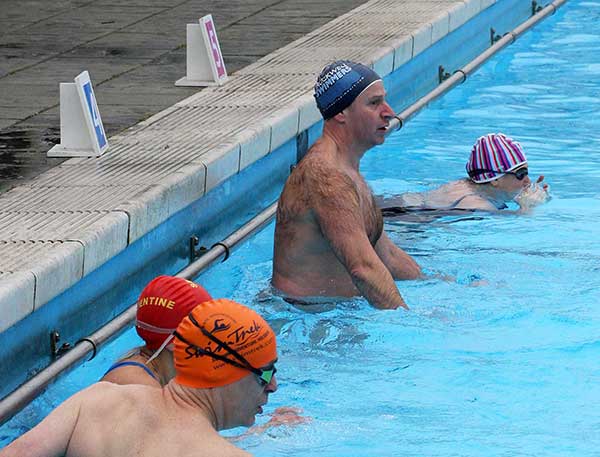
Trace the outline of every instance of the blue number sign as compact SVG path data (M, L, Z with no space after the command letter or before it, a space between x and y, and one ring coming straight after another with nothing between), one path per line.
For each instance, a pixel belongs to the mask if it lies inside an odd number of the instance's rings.
M83 103L86 120L90 132L95 140L94 148L98 153L102 153L107 146L107 141L94 93L89 75L87 71L85 71L78 75L75 79L82 103Z

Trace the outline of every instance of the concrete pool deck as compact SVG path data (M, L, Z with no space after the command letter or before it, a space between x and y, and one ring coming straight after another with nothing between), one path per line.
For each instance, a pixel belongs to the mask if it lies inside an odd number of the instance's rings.
M316 75L325 64L340 57L371 64L383 77L419 58L428 49L492 6L515 7L512 0L373 0L366 3L356 1L357 8L244 67L245 59L240 57L238 69L223 86L201 90L187 89L186 97L172 83L185 74L183 51L179 50L184 34L170 46L179 52L179 66L164 62L167 78L152 82L152 75L164 71L160 60L141 44L132 43L129 52L149 52L148 66L140 65L136 71L96 76L89 65L104 122L114 113L116 135L109 136L110 148L102 157L68 159L0 195L0 333L29 316L128 249L134 243L226 181L320 122L311 92ZM84 68L78 66L56 67L55 79L45 75L45 91L54 87L54 98L46 102L57 118L58 83L69 81ZM183 2L187 7L178 28L206 13L213 13L228 65L227 27L222 27L216 11L190 7L195 2ZM431 62L428 78L418 79L407 90L406 100L414 99L434 84L439 62ZM303 24L315 9L324 12L326 1L303 3L284 28L291 30L296 19ZM163 97L168 92L172 104L143 120L159 103L136 115L136 101ZM130 26L120 22L113 33L133 32L146 20L133 16ZM84 47L97 56L112 48L101 43L108 38L100 35L98 44L88 43ZM530 2L521 2L515 17L526 18L531 10ZM118 14L121 7L106 3L118 23L129 16ZM0 79L3 93L9 94L11 86L1 82L20 72L16 70ZM120 126L142 120L124 131L118 131L118 113L124 113ZM269 35L270 24L260 24L253 34ZM263 1L257 11L286 3ZM148 7L147 15L152 24L162 23L152 13L154 7ZM485 47L490 25L485 24L486 35L475 48ZM229 32L247 43L249 39L238 30ZM231 25L245 22L236 15ZM251 6L239 1L240 11ZM138 94L133 90L143 84L144 90ZM18 97L14 97L14 110L18 111ZM69 24L57 20L67 30ZM110 61L98 64L111 67ZM44 60L50 66L53 57ZM43 115L37 126L43 125Z

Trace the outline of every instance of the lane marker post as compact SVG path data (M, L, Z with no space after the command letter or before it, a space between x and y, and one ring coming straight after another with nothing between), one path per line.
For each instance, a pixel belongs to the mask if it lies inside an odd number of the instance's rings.
M60 144L54 146L47 153L47 157L99 157L108 149L108 143L88 71L84 71L74 79L75 83L60 83L60 125L61 137Z
M198 87L223 85L228 79L212 15L209 14L199 19L199 24L187 24L186 32L187 40L186 60L187 68L187 72L186 76L174 82L176 86L193 86Z

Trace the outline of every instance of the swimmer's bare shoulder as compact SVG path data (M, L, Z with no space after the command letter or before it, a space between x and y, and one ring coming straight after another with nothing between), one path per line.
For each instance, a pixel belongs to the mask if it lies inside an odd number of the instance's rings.
M461 200L455 207L457 209L486 211L495 212L499 209L488 200L482 197L475 195L468 195Z
M309 211L328 212L334 214L339 210L350 207L358 209L359 203L358 188L350 176L340 170L332 155L327 152L323 145L317 142L297 166L292 173L284 190L280 203L284 211L297 216Z
M68 398L35 427L20 437L0 452L1 457L13 457L26 455L30 457L44 457L57 455L84 455L79 446L79 442L87 442L88 438L92 439L99 434L103 436L102 432L98 432L98 424L102 424L105 418L104 413L95 411L93 415L88 412L91 406L115 404L104 400L106 392L113 389L115 385L103 382L91 386ZM90 455L89 451L84 453Z

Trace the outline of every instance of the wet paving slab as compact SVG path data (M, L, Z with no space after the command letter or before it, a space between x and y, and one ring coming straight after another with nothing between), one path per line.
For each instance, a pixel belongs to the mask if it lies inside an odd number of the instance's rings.
M84 70L89 70L106 132L109 137L196 93L200 89L173 86L175 81L186 74L186 23L193 23L206 14L213 14L225 63L229 74L234 72L362 4L368 0L230 0L132 0L123 5L113 0L86 1L82 0L2 0L0 11L0 193L22 184L61 163L66 159L46 157L47 150L60 142L59 83L68 82Z

